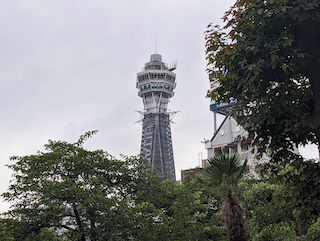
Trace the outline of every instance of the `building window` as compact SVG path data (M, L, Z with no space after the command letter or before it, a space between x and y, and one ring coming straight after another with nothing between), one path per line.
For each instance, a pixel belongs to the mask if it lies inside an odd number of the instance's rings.
M215 157L216 155L220 155L222 152L222 150L219 146L218 148L214 148L214 153Z
M241 146L241 152L248 152L249 148L249 147L248 143L243 143Z

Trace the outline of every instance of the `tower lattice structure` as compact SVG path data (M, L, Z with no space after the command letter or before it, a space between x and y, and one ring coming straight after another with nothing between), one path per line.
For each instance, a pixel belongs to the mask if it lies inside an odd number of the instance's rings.
M161 176L164 174L169 174L174 182L175 180L175 170L173 153L171 131L171 116L176 112L169 111L167 108L169 100L174 94L174 90L176 86L175 77L176 79L176 74L172 72L176 67L176 63L169 66L162 60L162 56L159 54L152 54L149 61L146 62L141 73L137 73L137 81L136 86L139 91L138 95L143 99L144 111L141 111L142 117L142 127L141 153L144 153L149 165Z

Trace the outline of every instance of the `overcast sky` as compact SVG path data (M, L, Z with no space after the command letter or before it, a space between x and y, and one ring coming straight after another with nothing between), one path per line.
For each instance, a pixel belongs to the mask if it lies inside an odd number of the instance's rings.
M213 118L209 108L209 100L205 98L209 85L206 69L204 32L208 23L221 24L221 16L233 4L234 0L101 0L90 1L78 0L56 0L52 1L34 0L0 0L0 98L1 102L0 115L0 149L0 194L7 189L12 173L4 166L10 163L9 156L34 154L39 150L44 150L43 146L49 139L76 142L79 136L90 130L99 130L98 134L84 144L87 149L102 149L117 157L121 154L130 155L139 155L142 128L140 124L135 123L140 117L136 110L143 110L143 105L136 88L136 74L141 71L144 64L155 51L155 37L157 37L157 52L169 63L178 60L175 95L169 104L169 110L181 111L173 119L172 132L173 146L177 178L180 179L180 170L195 167L199 164L199 157L206 158L207 154L202 140L212 138L213 128ZM303 153L307 158L318 157L317 149L313 147ZM5 211L10 205L2 202L0 206L0 211Z

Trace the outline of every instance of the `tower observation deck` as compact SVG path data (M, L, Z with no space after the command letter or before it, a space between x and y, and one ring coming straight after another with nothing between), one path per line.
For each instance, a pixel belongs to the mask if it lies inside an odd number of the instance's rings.
M174 113L167 110L169 98L173 97L176 84L175 82L176 74L172 72L176 68L176 64L169 66L164 62L162 60L162 56L159 54L152 54L150 60L146 62L142 71L137 74L137 79L136 86L139 91L138 95L143 99L144 111L141 111L142 117L142 128L141 151L148 160L147 164L151 166L160 176L164 174L169 174L174 182L175 180L175 171L170 124L171 124L171 114Z

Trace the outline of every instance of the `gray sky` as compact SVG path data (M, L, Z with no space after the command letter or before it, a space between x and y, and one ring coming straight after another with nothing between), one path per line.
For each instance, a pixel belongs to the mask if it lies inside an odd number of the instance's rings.
M97 0L93 1L75 0L57 0L53 1L33 0L22 0L10 1L0 0L0 98L1 102L0 115L1 146L0 159L0 194L8 188L11 173L4 165L10 163L9 156L35 154L37 150L42 150L48 139L75 142L79 136L87 131L99 129L99 133L87 142L85 147L89 149L102 149L117 157L121 154L130 155L139 155L142 126L134 123L139 120L139 114L135 110L143 110L142 100L137 96L136 81L136 74L141 71L144 64L155 51L155 37L157 37L157 52L169 63L178 59L175 95L169 104L169 109L180 111L175 117L172 127L172 135L177 179L180 179L180 170L197 166L199 153L206 159L206 151L201 141L212 138L213 126L212 114L209 110L209 100L205 98L209 85L206 69L204 32L208 23L221 24L221 16L233 4L234 0L114 0ZM302 152L307 158L318 157L317 149L313 147ZM0 211L5 211L10 205L0 201Z

